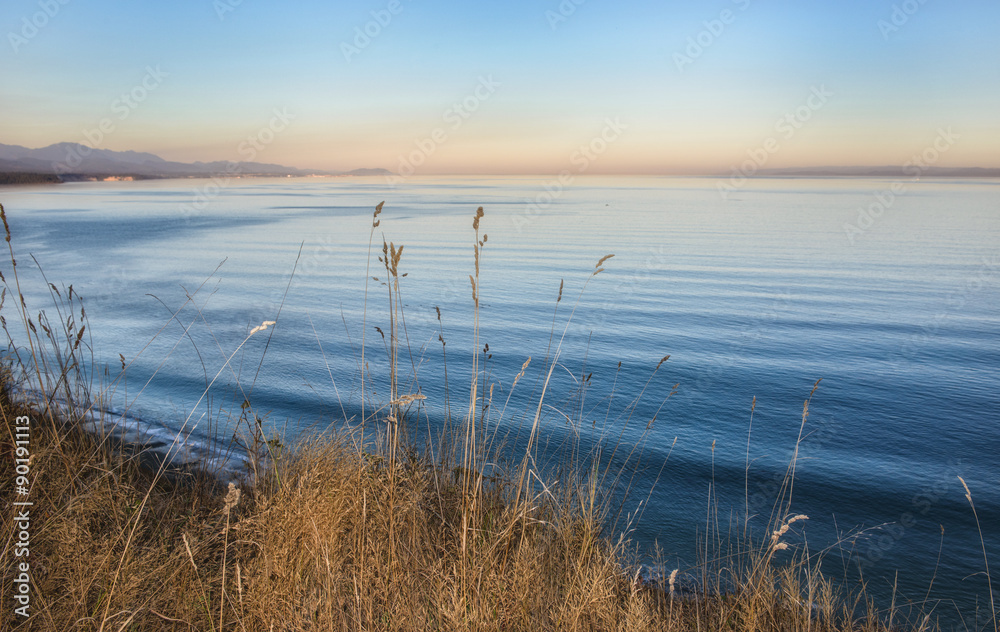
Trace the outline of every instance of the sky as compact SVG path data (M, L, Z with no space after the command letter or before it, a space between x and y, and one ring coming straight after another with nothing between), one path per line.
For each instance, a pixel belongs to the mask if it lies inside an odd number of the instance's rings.
M607 174L721 173L736 169L842 165L903 165L924 155L943 167L1000 167L1000 4L993 0L866 0L770 2L760 0L658 1L557 0L447 3L430 0L293 1L243 0L174 0L170 2L131 2L107 0L3 0L0 33L0 143L39 147L58 142L77 142L106 149L147 151L175 161L249 160L331 171L378 166L406 174L554 174L566 169Z

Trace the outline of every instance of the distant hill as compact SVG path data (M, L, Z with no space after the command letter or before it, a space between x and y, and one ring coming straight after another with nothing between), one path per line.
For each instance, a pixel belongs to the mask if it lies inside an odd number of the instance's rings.
M359 169L348 172L337 172L303 169L268 163L222 161L185 163L169 161L150 153L96 149L77 143L57 143L44 148L32 149L20 146L0 144L0 173L13 174L35 174L41 176L56 176L62 181L117 177L148 178L205 177L220 175L267 176L293 176L382 175L392 173L383 169Z
M756 176L792 176L811 177L832 176L855 177L895 177L911 179L915 174L918 167L912 166L905 168L896 164L895 166L846 166L782 168L761 169L757 171ZM1000 168L962 167L932 167L920 168L919 175L923 177L1000 177Z
M357 176L368 176L391 175L394 173L386 169L378 168L361 168L346 172L344 175Z
M0 185L20 185L50 183L57 183L61 182L60 178L54 174L42 174L27 172L20 172L10 173L0 171Z

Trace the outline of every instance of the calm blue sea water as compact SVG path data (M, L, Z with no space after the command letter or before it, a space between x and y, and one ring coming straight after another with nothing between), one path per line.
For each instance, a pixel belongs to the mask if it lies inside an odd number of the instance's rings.
M990 558L1000 568L1000 182L993 180L907 180L888 208L858 219L894 183L887 179L758 179L723 200L712 178L582 178L556 195L546 193L547 178L414 178L392 189L378 178L239 180L219 189L206 180L79 184L2 190L30 304L37 310L51 304L41 282L31 282L29 252L41 263L50 281L73 287L86 298L95 362L117 377L120 354L134 363L114 405L144 420L178 428L188 417L224 437L234 430L226 415L247 396L271 429L291 437L360 414L360 351L363 335L374 389L369 406L386 403L388 387L386 350L376 326L388 333L387 289L378 256L383 239L406 245L400 266L409 353L402 358L402 389L428 396L420 424L440 428L449 406L459 419L467 408L472 339L473 214L484 206L480 291L482 367L495 386L489 427L515 451L527 430L553 328L553 351L566 330L544 408L544 456L578 442L586 450L602 440L641 448L623 515L642 513L628 528L642 551L659 545L667 570L695 562L695 530L704 528L710 499L723 531L748 508L762 530L799 435L804 401L819 378L799 453L792 510L810 516L791 541L816 553L833 546L827 571L844 576L838 551L852 552L877 595L888 595L899 570L897 601L923 599L938 565L930 597L945 618L989 604L980 539L958 475L971 487ZM386 200L372 250L366 328L362 326L372 210ZM225 364L252 327L276 319L278 326L255 335ZM529 355L533 360L500 418L513 379ZM443 377L441 330L447 343L448 392ZM604 272L587 281L599 258L611 253ZM195 404L218 373L210 398Z

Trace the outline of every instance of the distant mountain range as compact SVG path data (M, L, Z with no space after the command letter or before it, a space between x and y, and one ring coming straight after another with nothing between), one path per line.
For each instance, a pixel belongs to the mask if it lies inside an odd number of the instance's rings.
M78 143L57 143L44 148L32 149L20 146L0 144L0 184L11 183L70 181L101 179L210 177L218 175L265 176L370 176L393 175L391 171L379 168L363 168L345 172L300 169L276 164L222 161L185 163L168 161L151 153L94 149ZM966 168L924 167L918 170L913 166L832 166L758 169L754 177L883 177L912 179L916 174L925 177L1000 177L1000 168ZM736 177L740 174L720 173L719 178Z
M358 169L346 172L338 172L301 169L274 164L224 161L185 163L169 161L150 153L96 149L77 143L57 143L44 148L32 149L20 146L0 144L0 172L16 174L37 174L51 178L54 174L61 181L86 180L108 178L157 178L208 177L216 175L275 176L391 175L390 171L383 169Z

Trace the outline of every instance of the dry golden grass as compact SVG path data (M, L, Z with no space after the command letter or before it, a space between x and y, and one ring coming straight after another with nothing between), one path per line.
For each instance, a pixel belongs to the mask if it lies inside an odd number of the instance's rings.
M553 502L540 495L517 507L510 482L480 482L475 509L464 498L461 477L421 460L364 457L345 436L306 441L279 463L281 485L269 478L255 486L229 487L192 475L151 483L154 474L70 427L42 426L33 437L32 586L32 616L26 623L4 607L3 629L46 630L690 630L805 630L884 629L874 618L844 626L845 614L828 581L801 562L781 567L752 552L729 568L714 568L729 590L696 598L672 598L667 587L639 581L623 551L603 536L597 516L584 513L579 502ZM3 396L0 403L7 428L16 414L40 415ZM3 602L9 605L14 588L9 545L4 556ZM11 460L4 458L3 495L10 498ZM3 533L13 533L10 511L4 513ZM556 497L588 493L580 489L563 490Z
M280 456L259 461L244 481L227 485L204 473L156 470L111 448L107 438L84 432L75 421L83 410L58 412L16 394L13 367L7 364L0 375L0 406L5 430L0 435L0 494L13 499L14 419L23 414L32 418L31 617L26 620L12 613L17 559L12 555L13 514L6 501L0 526L4 537L0 624L3 630L209 630L213 631L336 630L604 630L887 631L867 602L845 602L804 554L785 565L774 564L774 552L785 547L782 538L800 517L778 506L771 537L753 546L748 537L737 551L704 563L702 589L681 594L675 570L661 583L642 578L624 543L604 531L607 510L599 482L616 478L616 473L589 472L542 483L529 455L540 419L535 413L528 455L505 474L485 477L482 465L501 456L481 427L487 392L476 370L463 429L437 458L417 456L399 430L404 406L420 401L421 394L398 394L393 373L390 405L370 414L379 435L368 440L349 431L303 440ZM395 370L402 319L398 270L403 246L382 248L390 295L390 352ZM62 337L35 335L31 352L34 359L46 340L62 353L55 376L71 374L83 326L73 324ZM478 238L481 207L474 218L476 268L487 238ZM38 386L63 384L38 374ZM478 269L472 280L474 294L479 290ZM381 203L372 218L378 227ZM599 260L591 279L610 255Z

